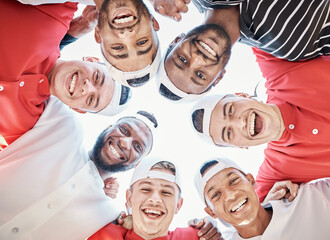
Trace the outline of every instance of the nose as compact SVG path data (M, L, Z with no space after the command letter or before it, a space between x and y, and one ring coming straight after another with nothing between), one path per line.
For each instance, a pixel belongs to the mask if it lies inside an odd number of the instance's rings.
M226 201L235 200L237 192L233 190L229 189L228 189L223 192L224 196L224 200Z
M239 130L243 130L246 126L246 121L244 117L239 116L235 116L232 118L228 118L228 120L227 120L229 125L230 125L234 128L238 129Z
M124 39L131 37L135 32L136 31L132 28L126 28L119 31L119 37L122 38L126 38Z
M82 95L85 95L93 91L95 91L95 87L94 86L88 79L85 79L84 81L81 89Z
M195 52L193 53L192 54L190 61L190 67L192 68L196 67L197 68L202 65L205 64L205 60L204 60L202 55L198 54Z
M148 200L150 203L156 204L161 202L161 198L159 192L157 191L153 191L151 195Z
M127 136L120 138L119 140L119 144L121 148L126 150L130 150L132 144L132 140L131 137L125 137Z

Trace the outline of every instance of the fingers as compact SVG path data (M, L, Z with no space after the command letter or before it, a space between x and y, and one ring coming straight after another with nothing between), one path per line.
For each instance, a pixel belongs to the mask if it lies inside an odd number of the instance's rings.
M183 0L176 0L176 1L175 3L177 7L179 12L181 12L186 13L188 10L188 8L186 4Z
M159 6L158 6L155 8L156 12L157 12L162 15L165 15L166 12L164 7L161 5Z
M196 226L197 224L200 220L196 218L188 221L188 225L192 227L197 228Z
M298 189L299 185L297 184L292 184L291 188L289 189L290 191L290 196L287 198L289 202L293 201L296 197L298 192Z
M113 199L117 197L118 192L119 188L119 184L116 178L110 177L105 180L104 181L105 186L104 189L105 194Z

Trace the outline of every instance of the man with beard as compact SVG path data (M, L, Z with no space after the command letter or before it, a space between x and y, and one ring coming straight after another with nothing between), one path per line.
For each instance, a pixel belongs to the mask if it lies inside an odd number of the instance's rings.
M156 32L159 28L158 22L149 12L142 0L72 0L69 2L79 2L84 4L95 5L99 12L98 24L95 29L95 41L100 44L101 50L107 67L113 79L128 87L138 87L144 84L155 75L161 56L158 37ZM23 3L36 5L39 4L58 3L67 2L63 0L41 0L37 1L23 0L18 0Z
M177 228L173 231L168 230L175 214L179 212L183 202L181 195L182 187L179 171L173 162L165 161L158 157L147 157L142 160L135 169L131 179L130 187L126 192L126 206L132 210L132 229L128 230L121 226L111 223L101 229L89 238L89 240L123 240L142 239L173 240L195 240L199 239L210 240L216 240L220 239L221 235L215 227L206 226L211 224L204 222L204 229L199 230L192 228Z
M116 219L119 213L113 206L113 200L105 195L103 180L109 177L114 172L127 170L136 165L138 161L151 151L153 140L152 130L157 127L157 123L152 115L144 113L122 118L113 125L108 127L100 137L89 155L83 145L82 127L69 108L61 103L58 99L51 97L46 103L45 110L34 127L19 138L0 153L0 213L0 239L67 239L78 240L85 239L108 223Z
M309 61L299 62L291 62L279 59L256 48L254 50L261 70L265 78L268 97L267 103L263 103L243 95L207 96L202 99L194 106L191 118L194 128L201 136L217 146L230 146L245 147L268 143L265 153L265 159L260 167L256 180L258 197L262 200L275 182L286 180L299 183L330 176L330 147L329 143L330 125L330 109L327 100L329 93L330 60L330 56L320 56Z
M54 95L71 108L79 112L89 112L106 115L114 115L120 111L122 105L126 103L130 95L130 90L114 81L104 65L86 61L69 61L57 60L60 55L59 48L60 42L67 31L71 20L76 9L76 3L70 3L34 6L21 4L17 1L3 0L1 3L0 16L3 23L0 27L0 50L2 58L0 66L0 101L4 107L0 110L0 150L13 142L23 134L34 126L44 109L44 102L50 95Z
M230 39L231 45L238 41L263 50L279 58L295 61L311 59L321 55L328 55L330 50L329 0L307 1L283 1L235 0L228 1L220 0L209 1L203 0L193 0L199 9L205 11L205 17L204 24L218 24L224 28ZM162 95L172 100L178 101L188 97L194 99L200 97L218 82L224 72L224 65L218 64L216 69L212 69L211 75L205 67L216 62L211 60L216 60L223 51L225 39L217 39L196 33L195 40L184 43L188 38L181 37L173 42L168 51L167 55L161 62L159 77L159 90ZM182 77L189 72L190 77Z
M298 190L296 186L289 191L287 197L291 198L291 201L273 200L260 204L258 197L254 189L256 186L256 182L251 174L246 174L239 166L229 159L221 158L214 158L204 163L196 173L195 182L196 187L200 196L206 205L205 210L209 215L227 225L231 226L230 230L222 232L226 240L233 239L237 240L250 239L270 239L274 240L293 239L311 239L328 240L330 233L329 225L330 223L329 215L330 209L330 178L320 179L300 185ZM290 190L283 186L282 190ZM288 186L293 185L288 182Z

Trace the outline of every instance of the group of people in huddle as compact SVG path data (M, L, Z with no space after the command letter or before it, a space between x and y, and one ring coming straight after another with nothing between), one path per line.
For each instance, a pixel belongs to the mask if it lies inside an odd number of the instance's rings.
M191 0L149 0L158 14L153 16L142 0L0 0L0 34L0 104L0 239L67 239L71 240L190 239L214 240L219 239L315 239L326 240L330 238L330 120L329 90L330 82L330 0L303 1L237 0ZM131 115L119 117L100 133L92 149L88 152L83 145L82 126L72 111L113 117L125 110L135 90L151 81L155 81L155 90L170 102L181 103L193 103L190 116L191 130L210 144L220 147L246 147L266 144L265 157L255 178L230 159L219 155L209 159L201 159L194 181L196 189L203 202L205 211L210 217L190 221L188 227L169 230L174 215L178 213L183 203L180 172L176 162L152 152L158 126L157 116L143 109ZM267 103L245 93L210 94L210 90L218 85L225 74L233 45L242 43L251 46L262 74L266 81ZM183 13L188 12L188 5L195 5L205 18L200 25L176 37L163 53L160 49L160 40L157 35L159 14L180 21ZM60 50L90 31L94 31L95 40L100 47L102 60L93 57L68 61L60 59ZM126 195L127 214L116 208L113 200L121 189L113 174L126 171L135 168ZM78 3L87 5L81 16L74 18ZM226 229L217 228L218 220Z

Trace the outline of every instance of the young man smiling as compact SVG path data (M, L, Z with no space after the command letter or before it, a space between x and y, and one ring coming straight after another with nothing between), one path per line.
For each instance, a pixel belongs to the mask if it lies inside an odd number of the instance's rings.
M194 106L191 118L195 129L199 134L214 144L221 146L230 146L245 147L268 143L265 153L265 159L259 170L257 177L258 186L256 190L260 198L263 199L273 184L278 181L287 180L294 182L307 182L318 178L329 177L330 167L330 147L329 142L330 124L330 110L329 105L325 100L329 95L328 87L330 71L328 67L330 62L330 56L323 56L304 62L290 62L279 59L258 49L254 49L260 67L265 78L268 97L266 104L242 95L238 96L233 95L219 96L207 96Z
M85 239L110 222L116 219L120 212L113 208L113 201L103 193L112 194L112 180L108 181L110 176L116 172L128 170L151 151L153 142L153 130L158 126L155 118L145 112L122 118L112 126L108 127L100 137L93 149L88 153L84 147L82 127L69 108L52 96L46 103L46 108L34 127L6 148L0 154L0 196L7 196L0 199L0 231L0 239L65 239L78 240ZM105 186L103 180L108 179Z
M129 89L113 81L105 66L101 64L90 62L57 60L60 55L59 45L68 28L73 15L77 8L75 3L70 3L34 6L22 4L16 1L3 0L0 12L1 19L4 23L0 29L1 34L0 45L3 60L0 65L0 101L5 107L1 109L0 114L1 121L0 126L0 148L4 148L13 142L32 127L37 121L44 109L44 102L51 94L57 97L63 102L75 110L81 112L91 112L106 115L113 115L119 112L122 106L130 98Z
M217 24L222 26L230 40L231 45L234 45L237 41L258 48L271 54L279 58L291 61L297 61L311 59L323 55L329 55L330 48L329 45L330 40L329 36L330 30L329 24L330 18L328 13L330 8L329 1L325 0L309 1L277 1L267 0L265 1L253 0L248 1L244 0L193 0L194 4L198 7L200 11L205 12L205 18L203 24ZM167 57L160 63L165 67L160 67L161 75L160 82L167 87L167 95L159 87L159 91L169 99L174 100L170 95L175 95L181 98L201 97L202 93L206 92L220 80L219 75L223 74L225 65L219 64L217 74L209 75L207 70L203 69L208 62L206 57L197 58L193 53L197 50L190 52L186 50L183 44L186 39L182 38L177 40L169 47ZM204 41L198 49L206 56L219 54L218 48L224 46L218 44L228 40L224 37L213 40ZM188 71L196 75L197 82L182 76L188 72ZM185 68L180 68L176 67L176 62L183 61ZM171 55L176 61L171 61Z
M118 240L122 239L129 240L133 239L144 240L149 240L153 239L162 240L186 240L199 239L199 237L206 239L219 239L220 235L215 228L210 228L206 226L198 233L198 229L191 228L178 228L173 231L169 231L169 226L175 214L179 212L183 202L181 195L181 189L182 187L179 175L178 168L171 162L165 161L158 157L149 157L142 160L135 169L131 180L130 187L126 192L126 205L132 212L132 218L133 228L129 230L117 225L111 223L100 230L88 239L93 240L109 239Z
M316 238L324 240L328 239L330 232L329 226L330 222L329 218L330 204L330 178L320 179L315 181L300 185L298 191L283 186L282 190L289 190L289 195L295 195L295 198L288 201L277 200L273 200L260 204L258 197L254 189L256 184L252 174L245 174L241 168L231 160L224 158L215 158L203 163L199 170L196 172L195 185L201 198L206 204L205 211L214 218L217 218L226 225L230 225L235 229L224 233L225 239L233 239L237 240L246 239L273 239L271 240L312 239Z

